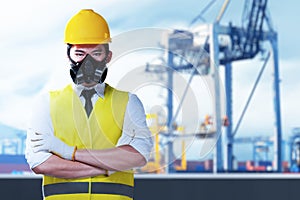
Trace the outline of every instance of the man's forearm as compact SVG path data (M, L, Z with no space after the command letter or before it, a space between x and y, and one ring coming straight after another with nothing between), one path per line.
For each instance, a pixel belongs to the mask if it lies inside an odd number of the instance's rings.
M36 167L32 169L36 174L41 174L55 177L60 178L79 178L97 176L97 175L106 174L106 171L103 169L78 162L75 162L63 159L55 155L52 155L51 157L44 162Z
M108 170L117 171L122 171L142 166L146 164L146 161L144 157L137 151L132 147L128 145L123 145L125 146L122 146L110 149L100 150L90 150L86 149L82 150L78 150L75 154L75 160L84 163L98 167Z

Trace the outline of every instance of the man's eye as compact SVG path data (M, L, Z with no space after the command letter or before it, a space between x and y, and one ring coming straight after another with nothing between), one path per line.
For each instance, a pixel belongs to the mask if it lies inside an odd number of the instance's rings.
M80 57L85 55L81 53L75 53L75 56Z
M97 57L102 55L102 53L100 52L96 52L98 53L92 53L94 54L92 55Z

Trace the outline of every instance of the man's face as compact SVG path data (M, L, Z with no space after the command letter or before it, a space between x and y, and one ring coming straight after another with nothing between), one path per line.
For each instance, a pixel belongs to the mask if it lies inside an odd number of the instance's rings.
M96 61L103 61L105 58L107 64L111 59L112 54L111 51L107 52L106 53L105 48L103 44L77 44L72 46L70 50L70 57L73 61L78 62L82 61L87 55L89 55L93 57ZM93 86L97 84L96 82L88 83L85 82L81 84L84 86L89 87Z
M88 54L98 61L101 61L107 57L107 62L110 62L111 52L105 52L105 50L104 45L100 44L76 44L71 47L70 54L71 59L75 61L75 62L79 62L83 60L87 55ZM107 54L109 55L106 55Z

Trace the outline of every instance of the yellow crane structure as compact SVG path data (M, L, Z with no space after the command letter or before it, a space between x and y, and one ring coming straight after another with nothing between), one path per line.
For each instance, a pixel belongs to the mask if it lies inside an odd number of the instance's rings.
M159 132L162 127L160 127L157 114L146 114L146 118L148 123L148 126L154 138L155 143L154 147L154 151L150 157L151 157L149 162L143 167L139 170L141 170L141 172L155 173L161 173L163 172L163 168L161 164L161 158L159 144Z

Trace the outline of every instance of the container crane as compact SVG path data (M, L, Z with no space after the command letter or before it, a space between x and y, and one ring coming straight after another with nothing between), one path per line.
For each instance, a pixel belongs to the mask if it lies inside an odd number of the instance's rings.
M167 75L167 86L168 90L167 99L168 119L167 121L168 133L171 138L173 134L172 124L176 119L178 111L182 105L180 103L174 115L173 110L173 71L191 74L188 83L189 85L195 75L205 76L211 79L214 86L213 96L214 106L214 128L217 141L214 159L214 172L227 171L232 171L233 149L234 137L238 130L261 76L270 55L269 53L265 62L236 126L233 128L232 111L232 62L254 58L259 53L264 51L261 47L262 43L267 41L271 43L271 48L274 63L273 67L274 105L275 118L274 147L274 171L281 171L281 123L280 100L278 50L277 47L277 34L273 29L271 25L269 16L266 14L267 0L258 0L246 1L243 16L243 27L235 27L230 22L228 26L220 26L220 21L229 3L229 0L225 0L222 9L213 24L201 24L194 31L186 30L175 30L168 34L163 45L165 47L167 56L166 61L168 68L165 72ZM222 123L221 119L223 115L222 111L224 110L221 100L222 92L220 87L219 72L219 65L223 65L225 69L226 116L227 120L226 133L227 141L225 152L225 162L223 158L222 139L221 135ZM168 145L168 154L169 160L172 160L173 150L172 141ZM220 36L229 38L229 43L224 45L220 40ZM205 39L200 42L199 37L200 34L205 35ZM173 172L172 164L171 163L168 171ZM185 92L180 101L181 103L185 97ZM264 30L265 21L267 25L267 30ZM196 23L194 18L192 23Z
M232 162L233 150L232 143L234 135L236 134L250 101L248 101L235 129L233 131L232 122L232 67L231 63L235 61L254 58L258 53L264 51L261 47L262 42L268 41L271 43L274 63L274 77L273 81L274 89L275 132L275 139L274 143L275 155L274 159L275 163L275 171L281 171L281 142L282 138L281 129L280 94L279 83L279 73L277 41L277 34L273 29L271 25L269 16L266 16L267 0L252 0L252 5L250 6L250 1L246 1L244 12L243 16L249 16L244 20L245 28L233 27L230 23L228 28L224 28L230 37L231 41L231 48L224 48L224 58L220 59L220 64L225 65L225 81L227 102L226 109L229 120L229 125L226 130L228 140L227 149L227 159L228 171L232 170ZM268 30L264 32L263 27L265 20L268 26ZM252 99L253 94L252 92L248 99ZM253 89L255 89L257 85L256 83Z

